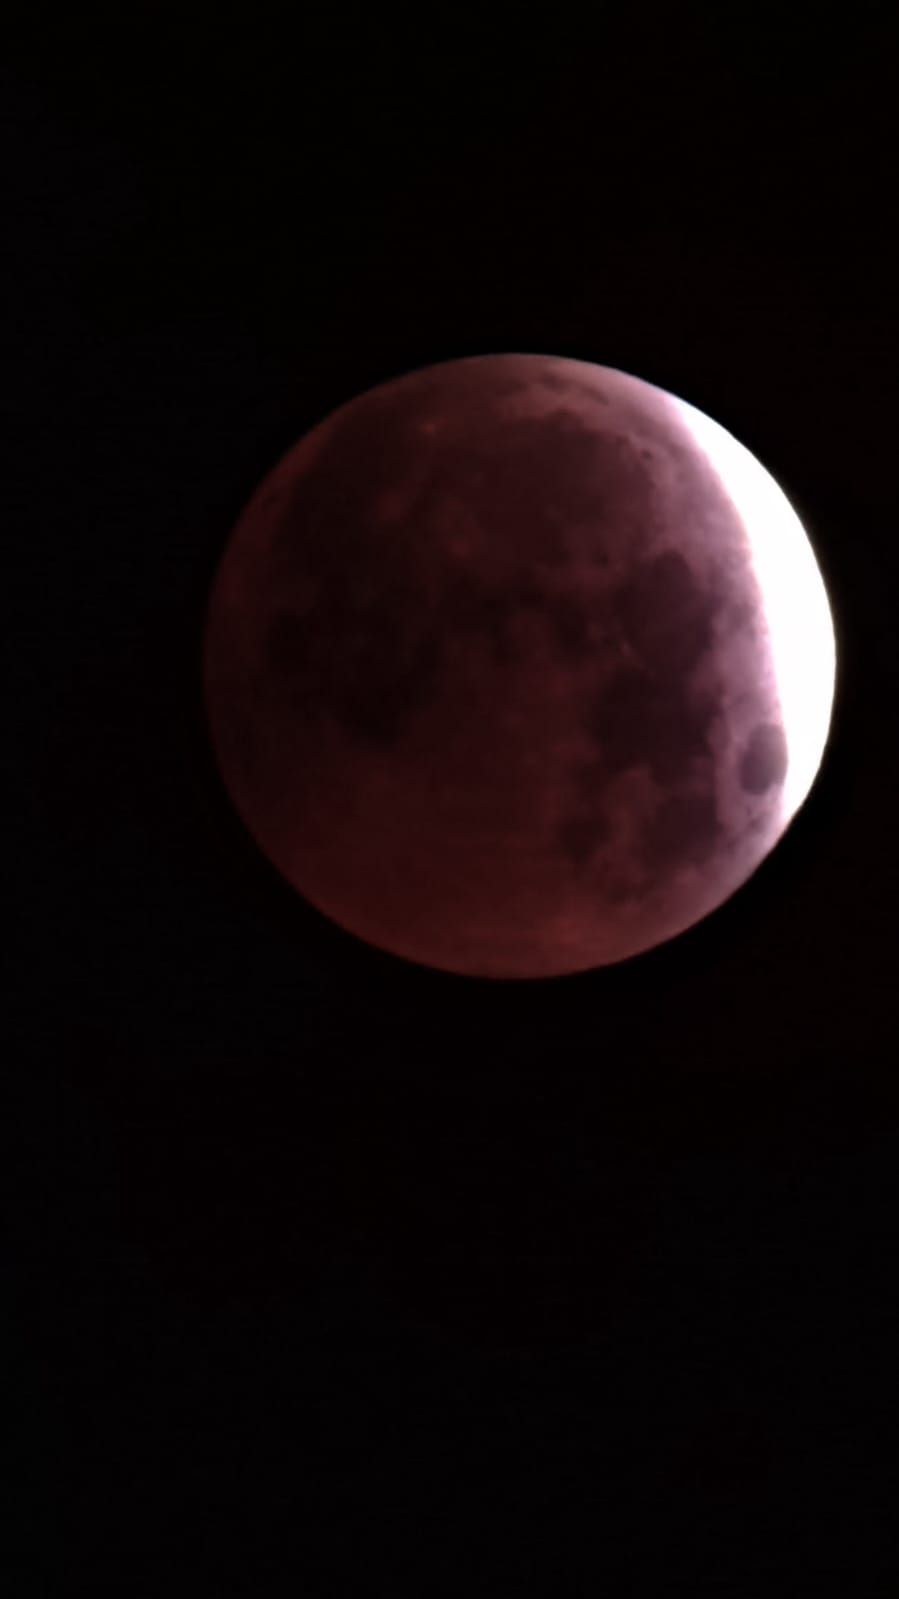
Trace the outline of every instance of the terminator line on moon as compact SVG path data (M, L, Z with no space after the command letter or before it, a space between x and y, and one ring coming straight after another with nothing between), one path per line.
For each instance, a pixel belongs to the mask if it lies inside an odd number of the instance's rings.
M545 978L618 962L678 935L731 897L777 843L811 788L827 740L834 685L834 633L824 586L803 526L776 482L732 436L690 405L631 375L585 362L535 355L492 355L439 363L371 389L331 414L284 457L244 510L216 572L205 630L204 686L214 754L236 810L266 856L308 901L360 939L416 963L482 978Z

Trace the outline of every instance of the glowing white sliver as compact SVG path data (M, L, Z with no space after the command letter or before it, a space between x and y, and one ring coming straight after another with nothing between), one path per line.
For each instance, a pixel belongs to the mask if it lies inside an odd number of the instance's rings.
M823 580L805 529L783 490L758 460L729 431L683 400L674 399L679 414L718 475L746 529L756 576L761 590L790 761L782 791L783 821L790 820L805 800L819 768L829 732L835 680L836 652L833 620Z

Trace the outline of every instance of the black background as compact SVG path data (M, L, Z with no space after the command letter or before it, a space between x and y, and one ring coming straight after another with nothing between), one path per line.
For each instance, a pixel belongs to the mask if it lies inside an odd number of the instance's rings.
M134 6L24 26L3 68L7 487L4 545L12 709L6 744L11 943L6 1186L10 1395L17 1497L8 1524L9 1593L389 1593L804 1592L828 1576L844 1593L889 1593L899 1572L895 1274L899 1233L899 1105L894 1076L896 847L896 446L895 45L887 5L771 12L737 6L593 11L589 29L557 16L464 24L448 10L402 25L372 7L363 19ZM213 570L239 509L274 460L324 413L367 386L433 360L506 349L567 354L625 368L684 396L730 428L777 476L806 520L834 603L841 668L832 737L818 785L781 846L737 897L681 940L620 967L546 983L480 983L422 970L360 945L295 899L244 838L210 765L198 692L202 614Z

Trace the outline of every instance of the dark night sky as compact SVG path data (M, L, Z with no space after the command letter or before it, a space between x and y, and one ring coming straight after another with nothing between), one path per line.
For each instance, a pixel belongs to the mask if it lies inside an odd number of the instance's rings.
M805 1592L830 1573L842 1593L892 1592L899 1572L895 1265L899 1243L899 1102L894 1075L897 861L896 431L895 52L887 5L772 17L741 4L654 17L597 7L589 34L547 17L543 35L440 19L428 39L383 19L287 24L224 8L212 24L159 5L34 24L3 68L5 416L11 506L4 518L13 725L6 737L11 934L4 1161L12 1432L23 1511L12 1519L10 1593L229 1594L394 1592L507 1594ZM294 899L241 833L210 765L199 702L199 643L207 586L237 512L277 457L324 413L367 386L433 360L506 348L573 355L628 369L687 398L730 428L779 478L809 526L837 613L840 680L833 734L820 782L788 837L740 895L687 937L624 966L543 984L484 984L417 969L359 944Z

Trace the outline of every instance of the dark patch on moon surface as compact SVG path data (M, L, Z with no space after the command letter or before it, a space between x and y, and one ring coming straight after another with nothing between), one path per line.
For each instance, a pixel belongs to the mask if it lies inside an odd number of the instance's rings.
M663 797L638 828L639 851L645 870L657 875L706 858L715 851L721 832L715 797L711 731L720 708L715 690L691 681L691 673L711 652L720 597L709 591L680 552L663 548L639 564L634 574L608 596L608 614L621 642L621 663L610 672L595 691L584 725L597 754L589 782L597 803L608 781L626 772L647 769ZM560 847L577 864L584 864L603 839L601 829L591 842L588 828L578 809L560 830Z
M754 728L740 759L739 772L741 787L748 793L759 795L784 781L788 766L788 750L784 729L777 724L768 722L760 724Z
M589 813L582 816L571 816L560 825L557 834L558 843L564 857L577 867L585 867L604 840L607 830L603 828L601 818L594 814Z
M620 619L624 633L649 671L680 676L688 672L709 649L713 639L715 616L720 604L718 597L705 590L685 557L673 549L665 549L639 565L634 575L618 592L613 601L613 610Z
M609 778L645 765L660 786L676 785L688 779L695 762L710 757L710 730L718 709L714 697L690 688L679 679L661 669L638 664L617 669L598 691L585 727L594 742Z
M685 864L700 864L714 852L718 844L719 820L713 791L697 789L667 795L641 830L640 845L643 861L648 871L654 875Z
M575 593L564 593L558 595L550 594L545 597L544 608L557 654L565 663L580 664L588 660L596 651L594 618L589 607L582 602Z
M423 709L432 697L441 666L440 640L422 626L416 627L410 618L404 627L395 624L389 611L373 606L355 609L345 596L332 596L329 604L300 617L283 611L272 620L267 641L267 658L287 688L292 711L301 721L315 719L316 713L328 712L355 736L367 744L389 746L400 736L410 716Z
M606 796L604 792L606 769L601 759L592 758L575 764L567 774L564 790L571 800L556 830L556 842L564 858L576 868L585 868L611 835L612 825L604 807Z
M306 695L354 734L390 744L424 708L437 690L453 639L479 640L492 662L512 664L528 646L517 634L523 617L540 618L560 662L585 661L593 647L590 609L577 594L577 572L548 587L540 569L563 573L571 557L565 546L566 528L615 526L616 510L646 498L645 477L633 450L586 427L567 410L536 418L495 420L495 396L476 391L468 411L460 416L448 409L445 434L433 461L409 442L406 425L383 426L353 406L294 486L293 501L275 537L271 577L272 591L284 596L267 638L268 665L288 681L293 704ZM657 561L644 575L645 594L632 584L619 595L622 627L644 629L647 655L672 650L685 610L699 627L702 613L674 554ZM456 555L441 519L449 505L458 505L463 543L470 536L472 553ZM661 602L672 611L670 626L654 645L649 614ZM291 620L290 589L301 580L308 599ZM391 496L392 516L373 519L372 506ZM418 471L407 502L397 514L398 491Z

